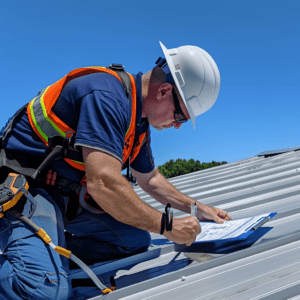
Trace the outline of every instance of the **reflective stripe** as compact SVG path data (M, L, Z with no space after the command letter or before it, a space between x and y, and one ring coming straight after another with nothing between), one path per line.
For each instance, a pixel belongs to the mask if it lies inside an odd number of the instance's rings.
M65 138L65 133L56 126L52 120L48 117L46 108L44 102L44 96L47 91L49 87L47 87L47 88L43 90L41 94L34 99L31 108L32 116L35 121L34 123L36 127L39 132L48 143L48 138L54 137L55 136L60 135Z
M85 167L83 162L81 162L73 160L66 158L63 159L68 163L68 164L77 169L83 171L85 171Z
M71 160L74 162L80 164L85 164L83 162L77 161L75 160Z
M28 115L30 115L30 116L29 120L32 126L35 131L39 136L41 138L48 143L48 137L44 134L39 126L36 121L33 109L33 106L35 98L29 103L28 109L29 109Z

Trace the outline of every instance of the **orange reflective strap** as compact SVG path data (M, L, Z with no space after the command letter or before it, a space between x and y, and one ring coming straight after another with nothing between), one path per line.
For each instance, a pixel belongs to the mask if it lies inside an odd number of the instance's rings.
M40 97L38 100L41 102L44 117L51 123L52 122L51 126L55 126L59 128L62 132L61 134L68 132L76 133L76 132L55 115L52 109L56 102L62 90L67 83L71 80L78 77L94 73L108 73L117 77L120 82L122 82L119 76L114 72L103 67L88 67L86 68L81 68L73 70L61 79L56 82L48 87ZM27 110L29 121L36 134L40 137L43 142L48 146L47 135L43 136L43 132L40 132L38 127L35 123L35 117L32 110L33 104L37 97L32 100L28 106Z
M123 163L125 163L129 157L131 153L133 147L135 135L136 119L136 88L134 78L132 75L127 73L129 76L131 81L132 91L132 108L131 121L129 129L125 137L125 145L123 151Z
M42 141L49 147L48 140L50 136L53 136L53 131L56 130L58 135L64 136L69 132L76 133L76 131L71 128L55 115L52 110L64 86L70 81L78 77L94 73L107 73L114 76L123 84L121 79L115 71L102 67L87 67L73 70L61 79L56 82L45 89L41 95L39 95L30 102L27 109L28 118L32 128ZM127 160L132 151L133 145L134 143L136 119L136 89L134 77L130 74L127 73L130 78L132 91L132 108L130 125L125 137L125 146L123 150L123 163ZM69 159L65 159L66 162L78 170L85 171L84 163L73 161ZM47 125L47 121L51 127L48 128L48 136L46 130L45 132L39 127L39 123L43 128L44 124L38 122L43 122ZM35 113L39 118L37 123Z
M86 68L79 68L72 71L62 78L55 83L50 86L45 94L44 98L47 98L47 103L45 100L45 105L48 117L64 132L71 131L75 134L75 131L68 126L57 117L52 110L52 109L65 85L70 81L78 77L83 76L94 73L108 73L118 78L121 83L122 82L119 76L114 72L103 67L88 67Z
M141 147L146 135L146 133L142 133L144 134L141 134L135 144L131 154L131 158L130 163L133 162L136 157L140 151Z
M83 163L74 161L70 159L66 158L63 159L68 163L68 164L77 169L83 171L85 171L85 167Z
M59 80L55 83L50 86L47 92L47 113L50 113L50 111L58 98L62 90L67 83L75 78L87 75L94 73L108 73L116 77L120 80L121 84L122 82L119 76L114 72L110 70L103 67L87 67L83 68L80 68L73 70L61 79Z

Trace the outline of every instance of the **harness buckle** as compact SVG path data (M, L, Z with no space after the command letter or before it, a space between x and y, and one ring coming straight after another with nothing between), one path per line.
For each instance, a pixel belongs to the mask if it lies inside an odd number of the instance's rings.
M9 174L7 178L4 183L4 187L0 190L0 218L4 217L4 212L10 209L17 204L20 199L24 193L28 191L29 186L25 176L19 174L13 173L9 173Z
M108 67L114 70L121 70L121 71L125 69L125 68L126 67L121 64L112 64Z

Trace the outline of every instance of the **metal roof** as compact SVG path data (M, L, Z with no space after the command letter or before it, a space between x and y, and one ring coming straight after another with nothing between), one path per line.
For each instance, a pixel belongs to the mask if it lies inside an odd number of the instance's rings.
M234 219L249 217L265 213L278 212L276 216L263 226L266 233L257 240L253 245L237 251L228 250L223 253L210 253L206 247L200 247L194 248L194 252L178 251L178 247L172 243L164 243L161 235L151 233L152 245L146 253L115 261L93 268L94 272L104 278L103 272L115 269L117 290L104 296L100 292L96 287L81 287L73 289L72 299L82 300L86 299L93 300L104 298L108 300L122 299L131 300L149 299L154 300L167 299L236 300L245 299L284 300L289 299L300 300L300 155L299 146L285 151L269 151L247 159L173 178L169 180L177 189L202 203L220 207L229 212ZM134 187L135 191L143 201L163 212L165 207L157 202L138 187ZM73 278L85 278L86 274L79 269L77 274L73 273ZM174 217L183 217L189 214L174 210Z
M162 240L162 235L151 234L153 243L148 252L159 251L159 256L150 260L140 262L126 270L121 268L116 274L117 290L104 296L106 300L121 299L125 300L156 299L190 299L213 300L262 299L266 300L273 299L300 299L300 151L300 147L295 147L286 152L271 156L269 154L256 156L239 161L173 178L169 180L177 189L202 203L223 208L235 219L248 217L266 213L275 212L279 213L262 228L273 228L260 238L250 247L226 254L206 253L199 247L194 253L174 251L176 247L171 243L159 245ZM135 190L142 200L159 210L163 212L164 206L159 203L144 192L138 186ZM174 217L183 217L189 214L174 210ZM96 296L88 299L93 300L104 298L103 296Z
M274 155L286 152L295 151L296 151L300 150L300 147L293 147L289 148L285 148L277 150L265 151L257 155L260 156L265 156Z

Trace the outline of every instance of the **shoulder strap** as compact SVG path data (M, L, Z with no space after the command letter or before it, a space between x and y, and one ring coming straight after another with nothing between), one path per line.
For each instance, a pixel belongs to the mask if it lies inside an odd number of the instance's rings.
M28 104L26 104L18 110L14 115L10 121L5 128L2 136L0 136L0 148L2 148L3 143L6 137L11 131L15 121L27 108Z
M117 73L120 78L121 78L123 84L124 90L125 88L127 98L129 98L131 96L132 90L131 81L129 75L124 71L125 67L123 65L119 64L112 64L108 67L108 69L112 70Z

